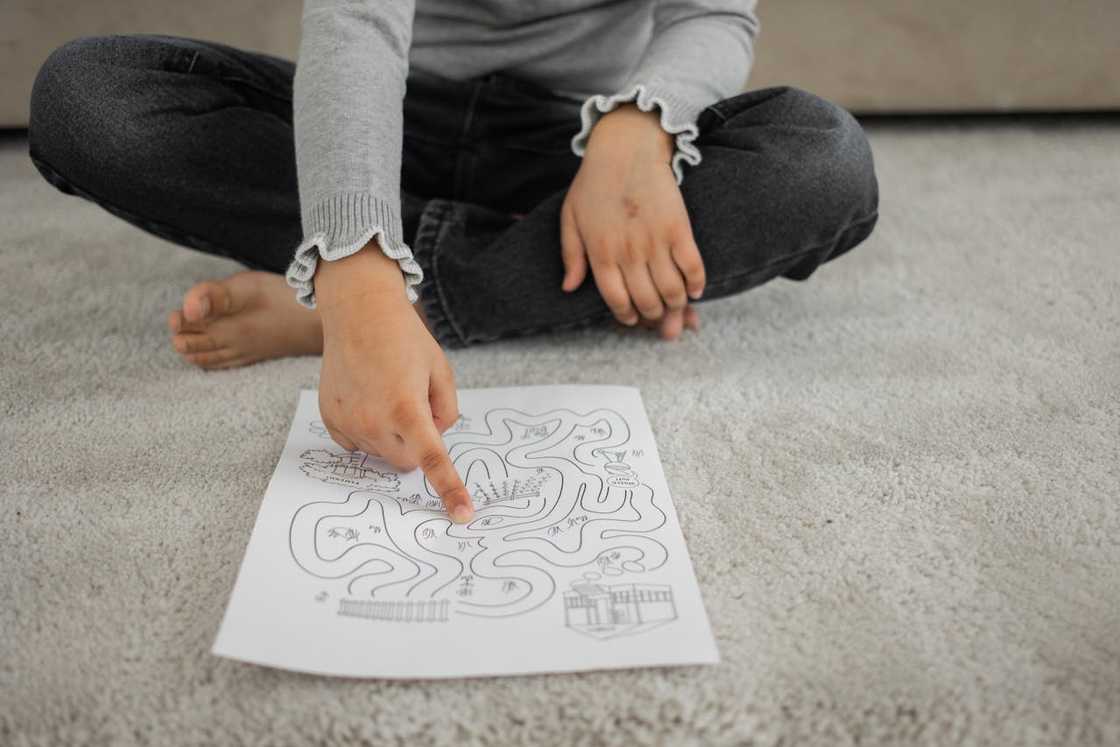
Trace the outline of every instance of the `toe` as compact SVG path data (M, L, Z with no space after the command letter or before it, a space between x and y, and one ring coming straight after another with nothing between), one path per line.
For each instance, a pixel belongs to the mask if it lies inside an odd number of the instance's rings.
M201 352L184 354L184 358L190 363L204 369L217 369L243 365L241 355L230 349L220 349Z
M167 321L169 330L172 335L177 335L202 332L206 330L207 325L203 322L190 322L186 321L181 310L177 310L169 313Z
M218 348L218 345L209 334L179 334L172 338L172 345L177 352L181 354L200 353L214 350Z
M185 294L183 304L183 314L185 321L194 323L201 322L214 317L228 314L230 306L230 296L227 288L222 283L213 281L205 281L194 286Z

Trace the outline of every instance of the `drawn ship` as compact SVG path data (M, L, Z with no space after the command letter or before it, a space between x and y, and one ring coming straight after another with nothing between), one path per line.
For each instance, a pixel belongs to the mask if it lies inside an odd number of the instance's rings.
M378 464L375 459L361 452L352 452L336 454L326 450L309 450L300 455L305 460L300 470L306 474L320 479L331 478L348 481L375 481L382 489L394 490L399 488L399 480L396 475L375 469L373 465Z

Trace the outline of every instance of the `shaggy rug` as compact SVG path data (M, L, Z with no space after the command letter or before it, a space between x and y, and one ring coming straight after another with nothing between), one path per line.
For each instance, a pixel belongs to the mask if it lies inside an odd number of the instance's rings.
M48 186L31 168L23 139L8 137L0 156L0 744L170 744L635 745L1117 744L1120 737L1120 124L1110 119L878 121L869 125L882 186L882 221L872 240L802 284L782 280L737 298L702 305L702 331L676 344L602 329L452 352L462 387L555 383L622 383L642 388L723 659L720 666L443 682L350 681L287 673L212 657L209 652L300 388L317 386L318 359L290 359L233 371L203 373L180 362L167 343L164 318L190 283L235 269L232 264L172 247Z

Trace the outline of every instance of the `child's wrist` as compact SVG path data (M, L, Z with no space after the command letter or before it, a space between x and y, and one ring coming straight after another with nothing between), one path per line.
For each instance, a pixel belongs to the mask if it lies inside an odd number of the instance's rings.
M357 301L363 304L374 303L384 303L409 305L405 291L405 281L397 261L385 255L374 239L355 254L332 261L320 260L314 279L317 308L326 313L348 306Z
M657 159L668 161L676 148L674 138L661 127L659 114L656 110L647 112L641 110L633 103L622 105L601 117L590 133L587 148L587 153L607 151L611 152L642 151L651 152Z

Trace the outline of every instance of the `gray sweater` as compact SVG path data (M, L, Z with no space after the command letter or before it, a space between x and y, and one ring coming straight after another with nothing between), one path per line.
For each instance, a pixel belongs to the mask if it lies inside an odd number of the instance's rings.
M383 252L398 262L405 276L409 300L415 301L421 270L401 236L400 200L403 100L409 66L456 80L506 71L582 101L581 128L571 143L575 153L582 156L592 125L620 103L635 102L643 111L658 110L662 127L676 138L672 166L679 183L683 178L683 163L698 164L696 119L703 107L742 91L753 59L753 40L759 27L751 0L305 0L293 102L298 179L304 236L286 276L302 304L314 306L313 278L319 259L330 261L351 255L376 237Z

